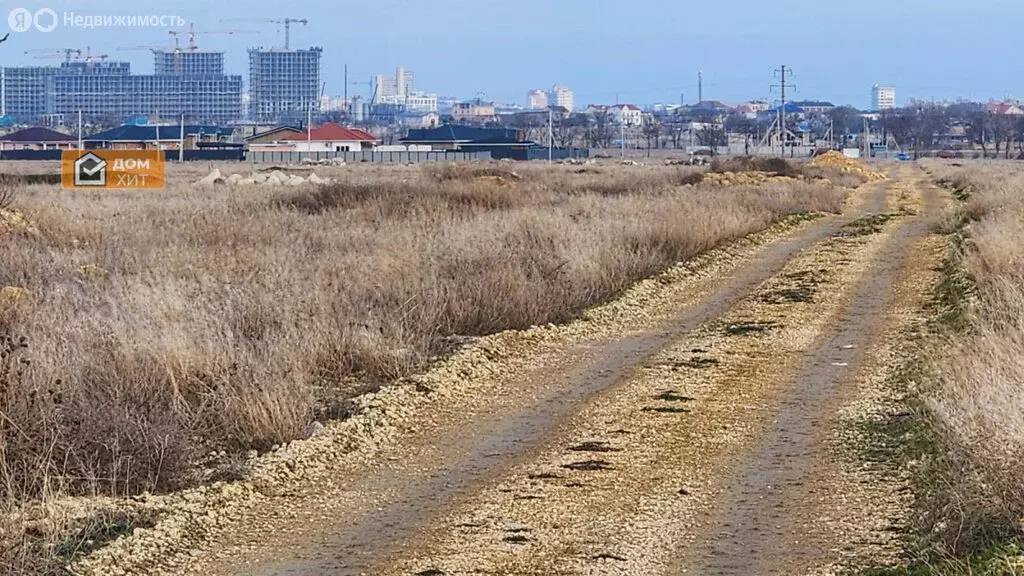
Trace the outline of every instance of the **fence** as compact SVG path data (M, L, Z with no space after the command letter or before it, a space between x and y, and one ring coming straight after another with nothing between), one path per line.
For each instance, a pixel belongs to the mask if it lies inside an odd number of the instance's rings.
M241 161L245 159L245 152L240 149L185 149L184 154L184 161ZM61 160L63 150L53 149L47 150L10 150L0 151L0 160L26 161L55 160ZM178 150L164 150L165 159L169 162L177 161L179 157Z
M278 163L291 164L300 163L306 160L316 161L337 159L348 163L361 162L384 163L410 163L486 161L492 159L491 152L468 152L446 151L418 152L375 152L371 151L353 152L333 152L249 151L246 159L254 163Z

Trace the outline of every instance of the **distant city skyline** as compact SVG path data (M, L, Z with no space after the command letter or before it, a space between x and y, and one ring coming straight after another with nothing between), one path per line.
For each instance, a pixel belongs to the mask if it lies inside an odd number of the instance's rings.
M525 105L526 90L561 83L575 91L575 105L629 103L640 105L697 102L697 73L702 71L704 98L737 104L750 99L777 100L779 94L770 92L773 70L783 63L793 70L794 99L826 100L868 109L873 85L897 86L900 106L911 98L930 100L1024 98L1023 48L1014 41L1016 24L1024 19L1024 3L1007 0L973 2L968 10L954 0L906 0L900 3L863 0L855 6L830 4L796 10L748 0L696 6L669 0L638 0L627 5L609 0L555 3L538 0L521 0L512 11L507 3L490 0L383 0L372 3L338 0L326 11L322 2L295 0L285 6L266 0L248 0L241 15L236 4L178 0L143 7L135 0L24 0L28 9L47 7L62 15L171 15L196 24L199 47L225 51L226 73L246 75L248 47L283 45L283 30L270 19L307 18L310 24L291 28L292 48L323 47L322 79L330 96L344 94L344 65L349 65L349 95L370 96L369 79L403 66L416 72L419 91ZM91 48L92 53L130 62L136 72L152 71L152 54L118 48L175 44L166 27L101 29L63 26L51 32L15 32L0 48L0 66L57 64L61 61L38 58L40 52ZM998 56L980 59L970 50L950 49L950 38L971 39L973 30L986 30L985 53ZM237 28L256 33L205 36L204 31ZM610 23L607 17L613 7L630 13ZM0 31L6 32L8 5L0 9Z

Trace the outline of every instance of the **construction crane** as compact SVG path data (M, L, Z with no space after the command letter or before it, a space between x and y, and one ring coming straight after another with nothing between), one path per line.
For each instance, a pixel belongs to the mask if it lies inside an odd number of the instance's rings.
M170 30L169 32L175 39L175 45L176 49L180 49L179 36L183 34L188 34L188 44L186 49L190 51L195 51L199 49L196 40L196 35L223 35L246 34L258 34L257 30L237 29L225 29L213 30L195 31L194 24L190 23L188 30Z
M308 27L309 21L304 18L289 18L279 19L245 18L222 19L221 22L251 22L272 23L284 26L285 38L284 47L286 50L290 49L290 32L292 24L301 24Z
M66 49L55 50L51 49L29 50L23 53L27 55L37 54L32 58L37 59L44 59L55 58L63 55L66 62L70 62L73 54L80 59L82 55L82 51L79 49L64 48Z
M290 49L290 27L292 23L299 23L304 26L308 26L308 19L300 19L286 18L281 21L274 21L277 23L283 23L285 32L285 44L284 46L286 50Z
M35 59L46 59L55 58L63 56L65 62L71 62L73 53L76 61L83 58L83 50L79 49L66 48L58 50L44 50L26 51L25 54L30 54L42 52L43 53L32 57ZM94 58L104 60L109 57L107 54L91 55L91 48L87 47L84 52L84 59L87 64L91 65Z

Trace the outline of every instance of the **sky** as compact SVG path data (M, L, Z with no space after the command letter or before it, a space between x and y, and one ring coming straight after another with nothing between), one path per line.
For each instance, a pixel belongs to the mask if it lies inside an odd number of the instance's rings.
M247 47L283 45L283 30L270 19L308 18L309 26L292 25L291 47L323 46L322 74L328 95L344 94L344 65L349 67L349 94L368 94L367 80L376 73L392 74L399 65L415 73L417 89L447 95L524 104L527 90L561 84L575 91L578 108L590 103L695 103L698 71L703 75L703 97L735 104L751 99L779 99L774 71L784 64L791 71L789 97L869 107L872 84L895 85L900 104L912 97L929 100L1024 97L1024 44L1017 40L1024 17L1022 0L863 0L835 2L727 0L327 0L0 0L0 36L11 28L7 18L12 9L52 9L62 21L55 30L15 32L0 47L0 66L59 64L58 50L89 47L92 53L130 62L136 73L152 73L152 56L144 47L174 46L167 26L86 28L63 24L68 16L170 15L195 24L200 48L225 50L228 72L247 76Z

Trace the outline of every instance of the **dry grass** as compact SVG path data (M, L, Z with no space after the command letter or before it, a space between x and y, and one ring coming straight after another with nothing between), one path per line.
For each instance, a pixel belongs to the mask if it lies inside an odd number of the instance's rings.
M948 519L941 527L947 544L953 553L975 550L1008 535L1021 533L1024 521L1024 395L1024 173L1016 166L995 163L958 171L936 165L935 171L965 199L963 221L967 223L958 259L971 289L963 301L967 330L954 336L952 352L939 368L939 386L930 399L930 405L938 416L954 456L955 471L944 516Z
M757 231L787 214L838 210L843 196L838 190L801 184L760 188L679 188L688 170L616 167L601 174L574 174L571 167L516 167L520 180L497 182L448 167L440 178L434 170L415 167L350 167L337 172L346 182L323 188L194 189L181 182L156 192L70 192L36 184L19 189L15 203L36 225L40 233L0 236L0 286L25 287L30 297L0 309L0 332L6 336L0 372L0 498L13 503L55 494L124 494L171 489L192 481L193 464L207 451L261 449L304 435L310 421L327 413L343 413L346 397L423 367L453 335L475 335L571 319L589 306L614 297L632 283L726 241Z

